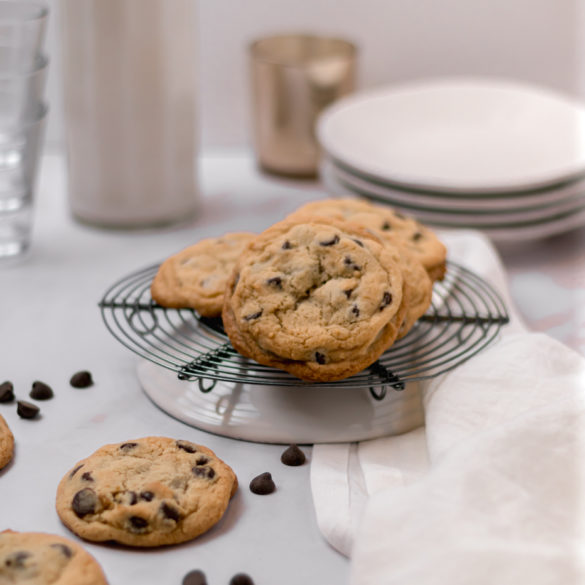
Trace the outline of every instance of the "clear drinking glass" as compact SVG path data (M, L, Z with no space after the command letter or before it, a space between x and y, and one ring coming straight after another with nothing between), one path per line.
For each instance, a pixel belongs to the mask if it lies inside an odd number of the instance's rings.
M42 50L45 37L46 27L49 12L46 4L39 2L0 0L0 69L31 69Z
M42 148L47 111L46 106L41 109L37 118L15 126L4 126L0 124L0 259L17 257L28 249L32 227L34 194L40 155Z

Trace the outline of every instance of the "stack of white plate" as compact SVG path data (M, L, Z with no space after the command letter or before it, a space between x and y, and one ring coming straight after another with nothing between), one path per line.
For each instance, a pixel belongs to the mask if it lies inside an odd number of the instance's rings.
M319 120L317 132L323 150L322 179L333 195L357 195L384 202L429 224L441 227L463 227L480 229L497 241L531 240L557 234L585 224L585 106L577 101L542 88L513 82L490 79L445 79L391 87L354 95L339 101L325 111Z

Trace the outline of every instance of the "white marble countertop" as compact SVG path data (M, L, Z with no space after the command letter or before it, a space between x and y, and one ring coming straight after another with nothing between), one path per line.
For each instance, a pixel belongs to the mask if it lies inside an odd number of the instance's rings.
M310 463L298 468L282 466L279 459L283 446L254 444L211 435L170 418L151 403L142 392L134 371L139 358L112 338L103 325L97 304L107 288L118 278L164 258L199 239L232 230L260 231L304 202L326 196L318 182L300 182L261 176L247 153L227 153L203 158L201 166L201 206L197 219L185 225L158 230L110 231L79 224L70 217L66 202L64 160L57 154L45 154L39 183L33 245L28 257L19 263L0 267L0 320L1 326L0 381L12 380L18 398L26 399L33 380L41 380L54 387L56 398L41 405L40 420L22 420L17 416L15 404L0 404L0 411L14 432L17 447L14 460L0 475L0 529L47 531L75 538L59 521L54 508L55 491L61 476L76 462L104 444L149 435L166 435L206 444L235 469L241 485L222 522L205 535L184 545L146 552L85 543L85 547L101 562L111 585L143 584L147 585L180 584L184 573L197 568L205 571L210 585L225 583L237 572L249 572L257 585L312 583L341 585L348 582L348 561L325 543L315 522L309 482L311 448L305 448ZM500 250L509 273L511 295L529 327L547 332L585 355L585 228L552 239ZM264 470L272 472L278 490L267 497L250 493L248 482ZM94 387L77 391L67 384L72 373L89 368L95 379Z

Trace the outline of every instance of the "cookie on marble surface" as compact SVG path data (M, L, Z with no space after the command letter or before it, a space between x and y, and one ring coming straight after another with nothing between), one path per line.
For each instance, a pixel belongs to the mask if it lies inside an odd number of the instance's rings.
M446 249L444 245L437 237L434 232L413 218L396 211L389 206L375 205L365 199L349 198L331 198L307 203L288 216L287 219L293 219L298 216L315 215L335 218L341 220L348 220L373 230L382 239L396 246L403 247L422 263L432 280L439 280L444 277L446 268Z
M236 350L260 363L285 370L304 380L318 382L339 380L357 373L373 363L394 341L404 318L406 308L403 302L403 279L399 252L360 226L327 218L300 217L275 224L253 240L240 257L228 284L222 315L225 330Z
M6 466L12 459L14 451L14 437L4 418L0 414L0 469Z
M221 313L225 286L237 259L243 249L254 236L254 234L242 232L240 233L229 233L220 237L204 239L165 260L161 265L151 285L151 296L160 305L171 308L193 308L206 317L218 317Z
M190 540L205 532L220 520L237 488L237 479L232 469L207 448L187 441L161 437L147 437L121 443L106 445L75 465L61 481L58 487L56 504L58 515L66 526L80 537L92 541L111 541L135 547L151 547L174 544Z
M29 532L17 532L6 530L0 533L0 584L45 585L107 585L107 580L100 566L94 558L78 544L60 536L45 533Z

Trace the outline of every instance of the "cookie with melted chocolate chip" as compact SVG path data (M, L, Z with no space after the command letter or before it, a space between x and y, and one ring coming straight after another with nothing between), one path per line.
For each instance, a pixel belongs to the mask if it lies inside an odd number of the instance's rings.
M4 418L0 414L0 469L6 466L12 459L14 450L14 437Z
M0 583L20 584L89 585L107 585L107 580L101 568L95 559L77 543L57 535L29 532L15 532L8 529L0 533Z
M399 251L359 226L323 217L305 217L278 223L265 231L253 240L239 258L226 290L222 317L225 329L233 345L240 353L261 363L283 369L304 380L319 382L343 379L362 370L375 361L394 341L404 318L406 308L403 302L403 279Z
M225 285L239 255L255 234L245 232L229 233L220 237L204 239L168 258L160 266L151 285L151 296L161 306L173 308L193 308L206 317L216 317L221 314Z
M91 541L112 541L136 547L149 547L174 544L190 540L205 532L220 520L237 488L237 479L232 469L206 447L182 440L176 440L164 437L148 437L102 447L89 457L77 463L61 480L57 494L57 511L64 524L77 535Z
M287 220L309 215L323 216L356 223L374 231L379 237L393 245L404 249L423 265L432 281L444 278L446 267L446 249L434 232L411 217L395 210L389 206L377 205L363 199L346 197L348 198L331 198L307 203L288 216Z

